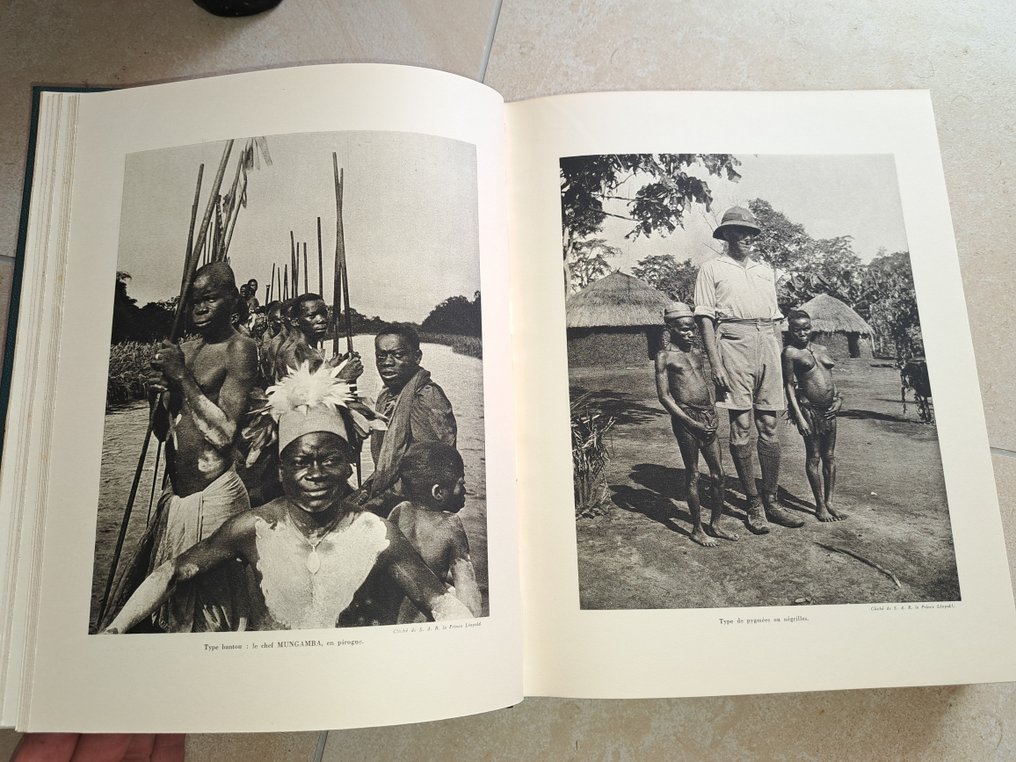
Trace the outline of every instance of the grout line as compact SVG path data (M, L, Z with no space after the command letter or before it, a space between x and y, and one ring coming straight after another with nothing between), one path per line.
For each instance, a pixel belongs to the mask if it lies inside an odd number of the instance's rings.
M989 448L992 455L996 455L1004 457L1012 458L1016 458L1016 451L1006 449L993 446Z
M497 0L493 15L491 26L484 46L484 55L479 74L478 82L484 83L488 64L490 57L501 10L503 0Z
M329 731L325 730L326 731L319 731L317 744L313 758L313 762L322 762L325 749L327 742Z

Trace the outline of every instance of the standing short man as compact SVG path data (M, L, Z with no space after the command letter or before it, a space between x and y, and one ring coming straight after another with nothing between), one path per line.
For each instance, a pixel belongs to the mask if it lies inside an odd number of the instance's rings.
M727 253L704 263L700 268L695 285L695 314L712 368L713 379L722 398L717 405L728 408L730 420L730 452L748 502L748 528L761 535L769 531L768 521L790 527L801 527L803 522L778 505L777 498L781 449L778 434L778 416L785 409L782 374L780 325L783 317L777 305L774 274L770 266L751 259L751 239L761 231L750 210L734 206L725 213L712 237L726 242ZM756 484L750 437L753 419L758 432L757 449L762 478L761 500Z
M388 420L388 431L374 431L371 436L371 452L376 467L369 484L371 500L382 503L378 509L385 516L401 498L386 499L384 495L392 493L398 478L399 464L411 445L418 442L437 442L456 447L457 427L451 404L441 387L431 380L430 373L420 366L422 355L418 333L411 325L394 324L380 331L375 338L376 366L384 386L377 399L376 410Z

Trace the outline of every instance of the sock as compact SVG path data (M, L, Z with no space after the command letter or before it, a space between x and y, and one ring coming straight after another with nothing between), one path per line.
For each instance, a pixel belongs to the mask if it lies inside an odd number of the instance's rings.
M780 443L773 441L767 441L759 438L757 442L757 448L762 478L763 492L767 495L776 495L778 488L781 451Z
M757 490L755 484L755 474L751 446L749 441L743 444L730 443L729 448L736 471L747 497L757 497Z

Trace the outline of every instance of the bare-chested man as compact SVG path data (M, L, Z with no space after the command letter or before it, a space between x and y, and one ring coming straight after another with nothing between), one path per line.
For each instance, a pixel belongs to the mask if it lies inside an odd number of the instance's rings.
M837 427L836 415L842 404L842 399L836 389L832 375L834 364L825 347L810 342L812 327L810 315L802 310L792 310L788 316L790 344L783 349L782 362L786 396L791 415L804 440L806 451L806 472L815 499L817 519L824 522L846 519L846 514L833 509L832 503L835 491L836 469L835 451Z
M327 335L329 322L327 305L319 295L308 292L297 297L291 307L289 321L291 329L289 336L278 348L274 364L276 379L283 377L306 361L311 371L315 370L324 362L336 366L348 357L343 354L336 355L330 358L326 357L323 345ZM353 382L363 373L363 365L358 353L354 352L338 376L342 380Z
M714 501L708 530L715 537L735 541L737 536L724 530L720 525L724 504L724 477L717 434L717 417L715 409L715 394L706 359L693 345L696 329L693 311L684 303L673 303L663 312L671 343L658 352L656 358L656 385L660 402L671 415L673 431L678 443L685 469L687 499L693 522L692 540L706 547L716 546L717 542L705 533L701 518L701 506L698 489L698 459L700 450L707 463L714 485Z
M210 263L196 272L187 316L198 337L179 345L164 340L154 357L151 388L165 393L155 419L155 434L166 443L167 468L171 481L160 498L152 569L171 559L213 533L227 519L250 508L248 494L234 468L234 443L240 418L246 411L256 374L257 355L254 341L239 334L230 322L239 298L232 269L225 263ZM240 565L229 565L198 582L181 584L154 617L157 627L170 632L235 630L244 627L246 614L246 589Z

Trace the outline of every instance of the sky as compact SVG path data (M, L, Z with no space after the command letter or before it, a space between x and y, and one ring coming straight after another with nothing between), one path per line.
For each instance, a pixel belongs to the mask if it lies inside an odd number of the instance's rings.
M883 246L889 253L908 249L893 157L889 155L739 155L741 180L734 182L712 176L700 169L688 171L706 179L714 198L710 212L700 205L693 205L686 215L684 227L665 237L657 233L650 238L624 239L633 226L625 220L607 218L601 236L624 253L610 264L626 272L648 255L670 254L680 261L688 259L697 265L720 250L720 245L711 236L724 211L732 206L747 206L748 200L763 198L792 221L803 225L807 233L817 239L847 236L853 237L853 251L865 262L869 262ZM630 181L619 189L618 195L632 197L644 179ZM626 215L625 203L616 201L611 210Z
M279 268L290 262L290 230L307 248L311 291L318 291L316 219L321 218L325 299L331 302L336 218L332 152L336 152L344 179L343 216L351 306L361 313L390 320L420 322L445 298L456 295L472 296L480 288L475 149L472 145L435 136L390 132L349 132L267 136L272 162L248 173L247 208L241 208L228 253L239 283L253 277L259 280L262 303L274 262ZM199 223L226 143L218 142L132 154L127 156L117 269L131 274L127 292L141 305L176 295L180 287L191 211L199 164L204 163L203 187L199 209ZM237 139L223 182L223 193L230 186L244 139Z

